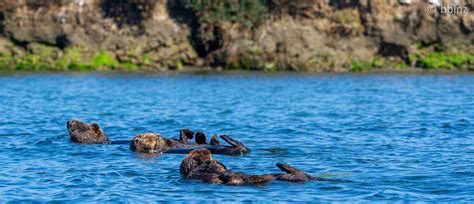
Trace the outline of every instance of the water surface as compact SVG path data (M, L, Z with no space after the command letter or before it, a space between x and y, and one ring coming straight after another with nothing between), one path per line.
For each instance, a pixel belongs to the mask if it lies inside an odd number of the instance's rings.
M314 76L294 75L234 74L212 75L151 75L51 74L50 75L12 75L0 77L0 201L144 201L182 201L186 200L219 201L385 201L389 200L420 201L474 201L474 75L386 75L382 74L356 75L351 74ZM184 156L168 154L155 157L144 157L129 151L128 145L77 145L69 143L65 121L75 118L89 122L98 122L112 140L127 140L142 132L157 132L169 137L177 137L179 128L187 128L204 131L209 135L216 133L227 133L248 145L253 151L244 157L214 156L232 170L256 174L278 172L275 163L282 162L291 164L313 175L342 180L337 182L290 183L275 181L265 185L249 186L232 186L204 184L198 181L183 180L179 174L179 165Z

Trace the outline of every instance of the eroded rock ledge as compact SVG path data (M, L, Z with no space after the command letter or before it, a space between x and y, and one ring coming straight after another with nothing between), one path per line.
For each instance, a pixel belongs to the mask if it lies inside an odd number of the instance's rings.
M214 1L192 0L46 0L5 0L0 3L0 69L25 70L100 70L116 69L153 71L208 66L212 68L274 70L329 71L360 71L372 68L391 68L402 69L406 67L439 68L462 70L474 70L474 26L473 3L469 0L456 5L446 0L444 6L466 7L470 12L453 14L429 13L428 3L412 1L409 5L395 0L298 0Z

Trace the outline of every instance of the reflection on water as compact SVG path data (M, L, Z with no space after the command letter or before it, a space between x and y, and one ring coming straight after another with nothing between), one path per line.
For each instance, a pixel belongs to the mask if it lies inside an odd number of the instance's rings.
M155 201L211 200L224 201L343 201L354 200L371 201L394 200L417 201L452 201L460 199L474 201L474 90L474 75L326 75L320 76L244 74L204 75L164 75L152 76L130 75L58 74L54 75L17 75L0 77L0 201L21 200L44 201ZM228 186L204 184L198 181L183 180L179 174L179 164L185 155L169 154L153 157L140 155L130 152L127 145L77 145L69 143L66 128L66 121L73 118L99 123L112 140L126 140L142 132L154 131L170 137L177 137L179 128L188 128L205 131L209 136L215 133L227 133L248 145L253 151L244 157L214 156L233 170L257 174L280 171L274 166L278 162L286 162L314 175L328 177L342 182L287 183L278 181L256 186Z

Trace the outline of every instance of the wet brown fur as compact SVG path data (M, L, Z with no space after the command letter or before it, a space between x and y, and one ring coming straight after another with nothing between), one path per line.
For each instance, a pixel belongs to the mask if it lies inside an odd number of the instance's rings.
M111 142L97 123L88 124L78 120L69 120L71 121L67 121L67 127L70 138L72 142L80 144L108 144Z
M180 130L180 136L179 140L170 138L166 138L157 133L143 133L134 137L131 141L110 141L97 123L88 124L78 120L71 120L67 122L67 128L72 142L82 144L130 144L130 150L142 153L184 153L186 154L195 149L207 148L214 154L241 155L251 151L246 146L226 135L220 137L232 146L225 146L220 144L215 135L211 141L212 145L207 144L205 134L199 132L194 135L194 131L187 129ZM196 143L188 142L187 139L191 139L195 136Z
M197 179L207 183L220 184L227 184L234 185L249 184L264 183L273 180L277 180L293 182L302 182L312 180L320 180L320 178L311 176L289 165L278 163L276 166L287 173L281 173L257 175L251 175L239 172L233 172L227 169L223 164L218 161L213 159L210 151L206 149L200 149L190 152L182 162L180 168L180 175L187 179Z
M211 139L210 144L213 145L220 145L220 141L219 143L218 138L216 134L214 134Z
M179 141L182 142L187 142L187 139L192 139L194 135L194 131L187 129L182 129L181 131L180 129L180 134Z
M132 140L130 148L133 152L134 151L141 153L160 153L164 152L171 153L187 153L195 149L207 148L214 154L241 155L251 151L246 146L239 142L226 135L220 137L233 146L226 146L220 145L219 141L215 138L213 143L217 143L219 145L208 145L206 142L206 138L203 133L197 132L194 136L196 144L188 142L181 142L181 140L171 139L162 137L156 133L144 133L134 137ZM181 137L183 134L181 130Z
M172 147L172 143L169 139L161 137L161 135L157 133L142 133L142 134L135 136L130 144L130 149L133 151L144 153L158 153L163 152L171 148Z

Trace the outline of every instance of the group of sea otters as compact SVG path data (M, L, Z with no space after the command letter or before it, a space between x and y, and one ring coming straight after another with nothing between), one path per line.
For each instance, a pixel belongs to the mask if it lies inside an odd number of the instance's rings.
M277 173L258 175L251 175L240 172L234 172L230 170L223 164L217 160L212 160L212 154L237 155L242 155L251 152L249 148L227 135L221 135L220 138L227 142L231 146L221 145L216 134L212 137L208 145L205 134L185 129L181 130L179 139L166 138L157 133L143 133L136 136L130 141L111 141L97 123L90 124L77 120L71 120L67 122L67 127L70 138L73 143L84 144L125 144L130 143L130 150L140 153L174 153L187 154L180 166L180 175L186 179L193 179L200 180L207 183L220 184L228 184L232 185L265 183L274 180L293 182L301 182L313 180L323 180L323 178L311 176L298 169L286 164L277 163L276 166L285 173ZM195 142L187 141L194 138Z

